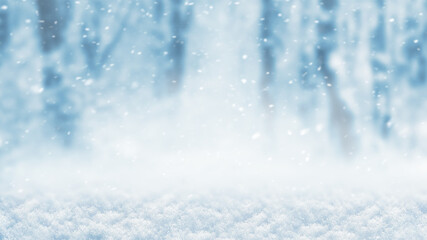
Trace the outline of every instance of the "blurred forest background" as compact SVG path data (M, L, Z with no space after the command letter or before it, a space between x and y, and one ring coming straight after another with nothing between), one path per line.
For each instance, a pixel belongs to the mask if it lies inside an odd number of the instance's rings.
M238 0L211 1L154 0L0 0L0 157L44 155L61 148L73 153L88 151L124 159L140 160L166 153L185 158L196 152L220 158L233 156L250 157L252 151L263 152L265 157L284 160L307 161L320 156L333 155L346 159L363 158L383 154L409 159L422 158L427 153L427 41L427 3L422 0L401 1L393 0Z

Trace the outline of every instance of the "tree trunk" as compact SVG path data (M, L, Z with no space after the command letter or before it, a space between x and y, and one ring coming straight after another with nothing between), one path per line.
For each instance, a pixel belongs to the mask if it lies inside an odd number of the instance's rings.
M317 30L319 37L316 53L317 59L319 66L319 70L322 74L327 93L329 99L331 128L333 132L337 135L341 147L345 154L352 155L356 149L355 138L352 130L353 118L351 113L344 101L339 95L339 91L335 74L333 68L329 65L330 57L335 50L338 43L336 35L336 13L338 5L338 0L320 0L319 2L322 10L320 14L324 15L320 17L321 21L318 23Z
M70 17L71 5L71 1L61 0L37 0L38 13L39 19L39 30L41 49L43 56L43 80L44 114L48 125L53 126L55 132L51 139L59 139L66 145L71 144L73 131L75 130L75 123L76 113L72 102L69 97L69 90L66 85L61 66L63 55L61 51L61 47L64 43L66 37L64 33Z

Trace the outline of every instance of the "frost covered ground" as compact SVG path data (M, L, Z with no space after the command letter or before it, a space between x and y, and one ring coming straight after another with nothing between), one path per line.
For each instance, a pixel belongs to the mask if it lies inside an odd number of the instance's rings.
M313 164L307 165L272 162L245 164L230 162L219 165L217 161L175 162L165 160L156 164L122 164L94 162L86 164L66 162L16 163L3 168L1 180L0 217L0 230L2 239L424 239L427 234L427 207L426 166L418 163L392 164Z

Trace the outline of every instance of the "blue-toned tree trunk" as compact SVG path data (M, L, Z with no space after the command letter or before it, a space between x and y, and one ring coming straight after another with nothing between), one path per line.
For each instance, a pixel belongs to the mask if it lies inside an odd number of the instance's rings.
M81 41L82 51L85 57L87 67L86 76L96 79L100 77L104 68L123 36L123 28L125 30L132 6L125 1L120 2L122 3L116 11L119 12L122 8L126 9L126 13L122 16L115 15L114 17L121 17L117 19L117 25L113 31L111 40L107 43L103 37L104 27L103 29L101 23L104 14L110 15L107 11L108 8L102 0L89 0L88 2L90 7L84 10L81 28Z
M14 139L16 139L16 132L14 132L14 124L16 120L13 116L14 112L14 108L18 107L15 101L11 101L8 99L13 99L10 95L16 94L14 88L10 88L7 83L5 83L4 79L0 79L2 88L4 89L0 89L0 100L1 98L0 107L1 116L0 123L0 153L8 150L13 143ZM9 43L10 39L9 28L9 17L8 0L0 0L0 66L2 65L5 58L5 53L6 47Z
M0 62L3 58L3 53L7 44L8 44L10 39L9 28L9 18L8 1L6 0L0 0L0 49Z
M171 30L169 47L168 52L170 66L167 70L167 83L168 81L167 89L169 94L173 94L179 91L183 84L184 79L184 75L186 54L186 47L188 39L186 34L190 26L192 18L193 12L193 7L186 5L186 2L182 0L170 0L171 8L170 17L169 21Z
M272 91L273 85L275 80L276 72L276 45L275 47L276 37L274 31L275 23L275 19L277 16L273 0L262 0L262 9L260 21L260 34L259 38L261 61L261 77L260 81L261 93L261 98L262 104L267 113L273 112L274 98Z
M299 42L299 48L298 52L299 56L298 62L299 74L299 82L302 88L310 90L319 87L319 83L313 75L315 70L313 63L312 65L313 59L312 49L310 46L312 39L309 38L312 25L315 21L315 17L310 14L312 10L309 6L313 4L313 0L302 0L301 3L300 15L299 36L298 34Z
M373 77L373 120L376 128L379 129L380 135L385 138L389 137L391 124L390 101L391 96L390 87L391 89L390 82L391 83L389 74L390 58L387 46L386 16L384 12L385 7L385 0L377 0L376 4L378 11L376 26L374 28L371 34L371 66Z
M161 97L172 95L180 91L184 84L184 78L186 66L186 50L188 42L188 34L193 18L193 5L188 2L181 0L157 0L152 3L150 7L152 11L150 35L150 50L153 61L151 65L154 90L156 96Z
M68 67L63 65L64 59L64 55L61 48L66 40L65 31L70 20L71 14L71 1L63 0L38 0L37 3L39 22L39 27L40 45L43 56L43 82L44 118L47 124L55 129L52 139L57 139L66 145L71 144L73 133L75 129L75 122L77 115L76 109L70 97L70 90L66 83L66 80L63 72Z
M423 29L423 23L417 20L417 16L410 16L406 19L405 26L405 30L407 37L403 48L405 60L405 64L404 69L410 74L407 74L408 79L411 86L415 87L420 87L426 83L426 58L424 50L424 44L427 39L427 28Z
M338 45L337 36L337 32L336 17L338 9L338 0L319 0L321 10L319 18L320 20L317 25L318 40L316 48L316 54L318 65L318 69L321 73L328 98L329 99L330 111L331 130L337 138L345 154L353 154L356 149L355 137L353 131L353 116L343 99L341 98L338 86L338 82L335 71L330 65L331 55L335 52Z

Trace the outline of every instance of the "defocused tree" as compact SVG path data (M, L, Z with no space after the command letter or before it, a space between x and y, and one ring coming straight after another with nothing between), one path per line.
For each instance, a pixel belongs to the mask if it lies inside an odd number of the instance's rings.
M4 82L3 78L0 86L4 89L0 89L0 111L2 116L0 120L0 152L5 149L5 145L9 145L12 138L14 134L12 129L14 125L13 122L17 119L14 119L12 110L18 106L12 95L15 89L11 88L10 84ZM3 62L5 57L4 52L10 40L9 29L9 8L7 0L0 0L0 67ZM7 84L7 91L5 91L6 86Z
M313 75L315 71L314 64L313 66L312 52L313 52L311 44L311 30L313 26L315 20L312 11L313 11L309 6L313 5L313 0L302 0L300 7L300 18L299 37L298 35L299 43L298 55L299 57L299 82L304 89L313 89L318 87L319 83Z
M384 12L385 6L385 0L376 0L377 12L377 19L376 24L371 35L371 66L373 77L373 118L375 127L379 129L381 136L385 138L389 135L391 123L390 102L390 87L389 71L390 61L390 56L387 49L386 17Z
M261 59L261 77L260 81L261 93L261 99L263 107L269 112L273 111L274 99L272 92L272 88L275 80L276 74L276 67L277 61L276 59L278 38L275 34L275 28L277 17L277 10L273 0L262 0L262 5L260 23L260 30L259 39Z
M62 72L68 67L63 65L65 52L60 48L65 44L66 38L65 33L71 19L71 11L72 5L71 1L65 0L37 0L39 27L40 44L43 55L43 62L44 114L48 125L52 126L56 132L54 138L59 134L59 139L63 140L63 144L70 144L72 139L72 134L75 129L75 121L78 115L74 105L70 96L70 89L67 85L65 77Z
M186 52L186 47L188 39L186 33L190 26L192 18L193 12L193 7L183 0L170 0L171 7L170 18L170 28L171 32L168 55L170 65L167 71L168 87L168 92L171 94L175 93L183 86Z
M405 64L404 68L408 74L408 79L410 84L414 87L418 87L426 83L426 57L424 51L424 47L425 39L427 39L427 29L423 29L423 23L418 21L417 16L410 15L406 18L405 25L406 40L403 48L405 59Z
M331 57L338 45L337 36L336 16L338 9L338 0L319 0L321 10L317 27L318 39L316 49L316 54L318 65L318 69L321 73L323 77L324 83L329 101L330 111L331 131L335 132L338 138L342 148L346 154L352 154L355 150L355 138L352 127L353 123L353 118L352 114L344 101L340 96L337 78L334 68L330 66Z
M193 3L182 0L157 0L152 2L150 8L150 13L146 12L150 17L152 25L149 28L150 36L149 47L153 61L149 64L153 64L153 71L154 91L157 96L165 96L172 95L179 92L183 85L186 65L186 50L188 42L188 34L193 18Z
M9 20L8 1L6 0L0 0L0 61L2 60L3 52L10 39L9 30Z
M110 58L123 36L124 29L126 28L132 7L127 1L119 1L120 4L112 11L108 6L105 1L97 0L88 0L87 6L84 10L81 27L81 48L86 60L88 77L96 78L100 77L102 70L107 62ZM102 21L108 18L114 18L117 26L104 26ZM123 16L119 14L123 9L124 11Z

